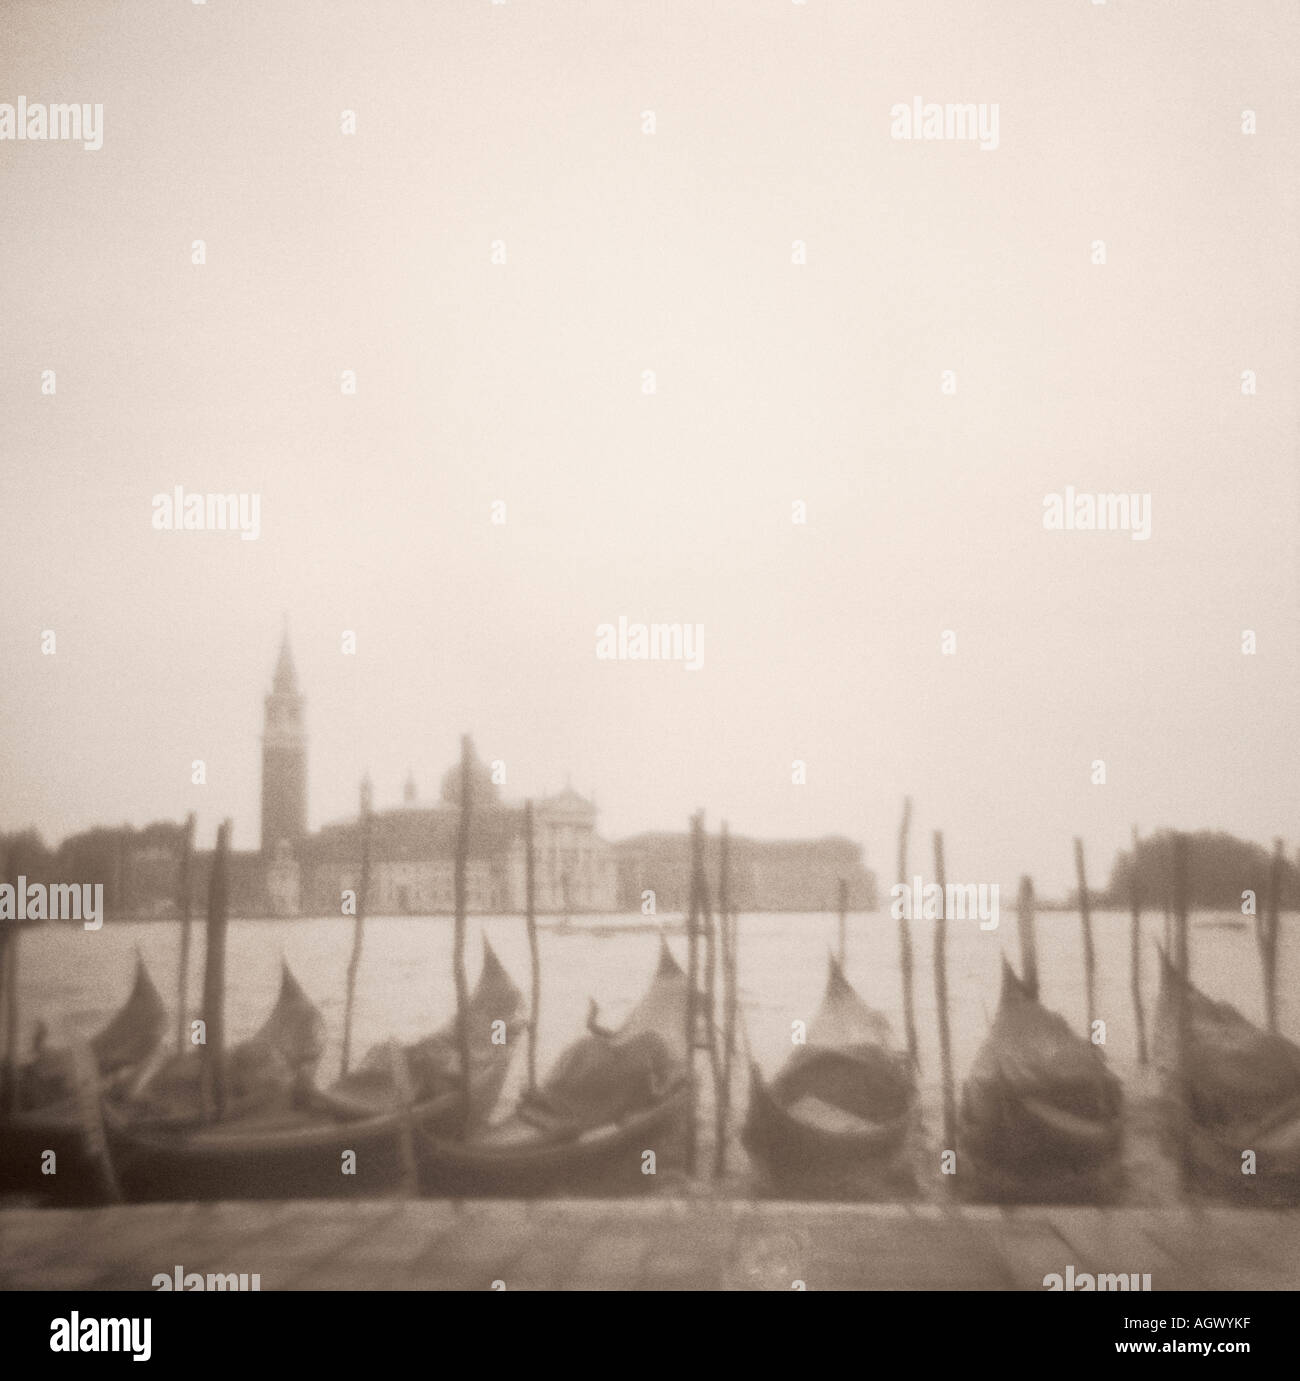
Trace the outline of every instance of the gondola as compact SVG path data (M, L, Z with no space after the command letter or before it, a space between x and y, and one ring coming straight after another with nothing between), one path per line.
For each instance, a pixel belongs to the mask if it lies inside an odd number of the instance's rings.
M447 1109L447 1117L458 1111L461 1090L457 1017L453 1017L434 1034L403 1047L401 1069L394 1067L389 1044L373 1048L355 1069L325 1091L313 1094L313 1105L343 1118L361 1118L401 1107L406 1089L418 1105L436 1103ZM484 936L481 974L469 1002L473 1104L471 1125L480 1125L494 1107L506 1078L516 1040L522 1028L522 995ZM501 1024L496 1030L497 1039L493 1040L493 1023Z
M1187 1088L1190 1115L1189 1146L1193 1176L1203 1188L1270 1202L1294 1203L1300 1196L1300 1047L1278 1034L1260 1029L1227 1002L1216 1002L1188 982L1186 986ZM1177 1063L1177 971L1161 949L1162 977L1155 1023L1155 1059L1163 1083L1164 1141L1171 1153L1178 1147L1179 1105L1175 1083ZM1253 1152L1254 1174L1242 1173L1246 1151Z
M913 1069L905 1054L897 1052L887 1018L865 1005L831 955L823 1000L806 1029L805 1043L795 1049L769 1084L751 1062L749 1107L741 1141L780 1191L807 1197L867 1197L905 1187L911 1177L901 1155L917 1122L918 1096Z
M309 1088L325 1046L325 1025L322 1015L301 987L286 963L282 961L280 990L274 1008L255 1034L226 1052L227 1117L236 1119L290 1106L296 1090ZM196 1045L181 1051L159 1052L125 1088L120 1086L108 1095L119 1113L143 1124L191 1127L200 1119L202 1050Z
M999 1010L963 1086L958 1131L957 1187L972 1197L999 1202L1087 1202L1110 1199L1121 1187L1122 1087L1096 1048L1074 1033L1062 1017L1045 1009L1004 959Z
M249 1097L233 1114L205 1126L192 1110L187 1118L151 1115L147 1106L108 1103L104 1116L115 1167L126 1197L138 1200L349 1196L365 1197L390 1193L415 1180L415 1160L411 1138L419 1128L454 1125L462 1108L454 1019L435 1035L405 1048L394 1042L370 1052L356 1072L325 1091L306 1086L301 1077L281 1078L265 1098ZM474 1045L473 1090L475 1117L484 1117L499 1094L517 1033L521 995L486 942L483 971L468 1008ZM504 1021L505 1043L492 1044L492 1022ZM308 1031L313 1023L300 1021L272 1029Z
M38 1050L31 1061L18 1068L16 1108L9 1089L0 1090L0 1192L35 1196L67 1203L91 1201L98 1192L98 1178L88 1173L85 1142L87 1117L85 1097L79 1096L77 1062L71 1049ZM166 1019L165 1004L138 954L133 987L123 1006L89 1042L89 1065L104 1091L123 1085L151 1058L162 1040ZM45 1173L45 1152L54 1151L54 1174Z
M588 1194L633 1194L655 1184L655 1177L677 1160L688 1103L685 1026L687 979L661 936L658 968L642 1000L615 1032L600 1028L593 1005L586 1035L568 1047L533 1093L525 1093L510 1116L465 1140L441 1128L423 1127L416 1133L423 1185L432 1193L459 1196L482 1195L528 1196L558 1190ZM649 1174L646 1152L654 1152L654 1175Z
M297 982L286 961L282 960L281 984L276 1004L267 1019L252 1039L256 1043L272 1047L295 1074L304 1078L313 1078L325 1046L325 1024L321 1014Z

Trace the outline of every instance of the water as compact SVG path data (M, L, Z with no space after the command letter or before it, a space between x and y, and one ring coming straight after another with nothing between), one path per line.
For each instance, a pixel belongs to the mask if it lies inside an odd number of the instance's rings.
M23 932L21 959L23 1044L38 1018L47 1022L51 1043L89 1035L117 1008L129 990L137 946L170 1004L175 998L180 926L166 922L107 922L99 933L52 926ZM602 1021L614 1026L641 995L656 966L658 939L640 917L580 918L569 931L541 930L542 992L538 1055L539 1073L584 1029L589 996L599 1001ZM329 1041L320 1076L327 1083L338 1069L346 972L354 928L350 917L230 922L228 936L227 1030L231 1042L252 1035L276 1000L282 954L326 1018ZM374 1043L418 1038L445 1022L455 1009L451 961L453 926L448 917L380 917L367 920L354 1017L354 1060ZM772 1074L791 1050L791 1022L813 1016L825 983L827 950L836 943L837 918L820 914L747 914L739 920L739 964L742 1012L754 1056L765 1073ZM958 1082L969 1068L997 1008L1002 951L1016 961L1015 920L1005 917L997 931L982 932L976 922L949 922L948 967L954 1062ZM1129 975L1129 915L1101 911L1093 915L1098 1015L1107 1023L1107 1060L1131 1091L1141 1087ZM1192 979L1215 998L1229 1000L1254 1022L1263 1021L1262 985L1253 928L1225 929L1204 922L1241 918L1195 916L1191 929ZM896 923L884 912L848 918L848 975L863 999L887 1014L902 1040L901 995ZM1081 927L1077 913L1043 913L1037 918L1041 998L1082 1034L1086 1023ZM933 923L912 922L923 1114L931 1147L941 1119L941 1085L933 978ZM469 923L468 969L471 986L478 974L480 933L486 933L525 995L530 987L528 949L523 922L517 917L474 918ZM1279 940L1279 1025L1294 1040L1300 1023L1300 958L1295 941L1295 918L1287 916ZM1158 970L1154 941L1164 933L1160 914L1145 916L1142 950L1148 1032L1155 1009ZM190 1016L197 1010L202 982L203 932L196 923L189 988ZM521 1049L502 1099L506 1106L526 1076ZM678 933L669 941L684 966L686 939Z

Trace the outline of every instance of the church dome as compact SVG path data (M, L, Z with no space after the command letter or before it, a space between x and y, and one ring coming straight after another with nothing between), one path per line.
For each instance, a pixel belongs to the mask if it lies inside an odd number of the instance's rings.
M470 749L471 765L472 805L475 810L499 804L499 788L492 780L490 769L478 757L471 742ZM458 760L444 774L441 783L441 798L448 804L459 805L461 794L461 766Z

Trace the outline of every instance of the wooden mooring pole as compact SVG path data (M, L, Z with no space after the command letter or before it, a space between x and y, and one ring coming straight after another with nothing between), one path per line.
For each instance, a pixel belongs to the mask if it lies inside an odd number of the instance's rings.
M1274 853L1271 861L1266 913L1263 917L1256 913L1256 934L1261 960L1264 994L1266 1025L1270 1032L1276 1033L1278 1029L1277 996L1277 954L1282 885L1284 873L1283 840L1279 837L1274 840Z
M905 1035L908 1057L914 1069L919 1069L919 1061L914 1002L914 961L909 922L904 908L899 920L899 943ZM910 797L905 797L898 839L897 877L900 883L907 884L907 856L912 804ZM914 905L919 906L919 899L914 899Z
M96 1187L96 1197L102 1203L120 1203L123 1197L109 1150L103 1122L103 1107L98 1063L89 1042L82 1041L72 1047L74 1098L81 1131L82 1151L88 1163L91 1177Z
M703 1023L703 1035L706 1042L714 1099L715 1131L717 1127L718 1111L724 1100L721 1088L722 1072L718 1042L716 1014L717 1008L716 992L719 966L717 918L714 913L707 867L707 836L701 827L700 872L698 886L699 910L704 942ZM714 1162L716 1175L717 1149L715 1145Z
M1096 1015L1095 996L1095 955L1091 922L1090 902L1086 874L1083 844L1080 837L1074 839L1074 850L1082 931L1086 994L1087 1028L1086 1037L1091 1043L1095 1026Z
M848 900L848 885L846 879L840 877L838 885L838 963L843 971L846 964L846 935Z
M941 904L935 926L934 945L934 972L943 1090L943 1123L944 1149L955 1150L957 1129L955 1083L952 1058L946 961L946 906ZM943 836L940 830L933 835L935 867L935 879L942 896L946 899L946 881Z
M204 1043L201 1052L200 1087L202 1115L205 1122L219 1121L224 1115L226 1106L225 992L226 946L228 919L228 860L231 823L227 818L219 827L209 884L203 1000Z
M188 1000L188 976L192 935L192 880L194 840L196 828L196 815L191 811L187 817L182 836L182 850L178 868L178 890L177 903L181 921L180 951L178 971L176 1048L178 1053L183 1053L186 1047Z
M718 1076L717 1048L714 1036L716 1025L716 989L718 964L717 951L717 938L706 862L707 838L702 829L701 840L698 889L700 922L703 933L704 953L703 993L704 1029L714 1077Z
M18 979L21 926L15 922L0 924L0 995L3 999L5 1018L4 1026L5 1044L4 1078L2 1086L7 1102L5 1110L9 1115L16 1114L19 1106L19 1043L20 1039ZM0 880L16 885L17 874L10 875L11 854L0 857Z
M1192 1129L1189 1078L1189 1020L1188 986L1190 982L1190 963L1188 925L1188 837L1180 831L1173 835L1172 897L1174 917L1175 1016L1176 1045L1175 1064L1176 1117L1178 1132L1178 1157L1180 1184L1185 1195L1192 1189Z
M418 1191L418 1164L414 1112L415 1094L412 1085L406 1052L398 1040L389 1040L386 1049L399 1115L396 1131L396 1150L398 1165L398 1197L414 1197Z
M719 848L718 921L723 981L722 1071L716 1110L714 1176L719 1179L725 1172L728 1129L729 1131L735 1036L736 992L734 941L731 910L730 887L729 830L724 820L721 825Z
M1035 894L1032 879L1026 875L1020 879L1017 909L1017 917L1021 958L1021 978L1026 989L1036 1001L1039 996L1039 976L1036 937Z
M457 1038L462 1096L461 1139L468 1139L473 1113L472 1102L471 1038L469 1028L469 993L465 962L467 918L467 874L472 808L472 751L469 735L463 735L461 742L460 807L454 867L454 899L455 913L453 947L453 969L457 1006Z
M360 788L360 825L361 841L360 880L356 896L356 909L352 946L347 972L342 1044L341 1072L345 1077L349 1071L356 982L362 953L365 918L368 904L370 883L372 817L372 787L367 775Z
M1139 833L1135 824L1132 829L1132 863L1130 873L1130 902L1131 916L1130 939L1130 981L1136 1028L1139 1065L1146 1066L1149 1060L1142 989L1141 966L1141 911L1142 903L1139 866Z
M697 1026L699 961L698 946L700 857L702 849L702 813L697 812L691 821L689 878L689 899L687 919L688 961L686 1016L686 1044L688 1107L685 1131L685 1164L687 1173L693 1175L696 1168L697 1140L697 1087L694 1058Z
M3 1061L0 1065L0 1114L9 1114L16 1110L17 1102L15 1097L17 1080L16 1022L11 1018L16 1005L10 991L10 973L16 963L17 926L0 926L0 1011L4 1018L0 1033L3 1037Z
M525 802L524 815L525 847L525 922L530 958L531 986L528 1031L527 1073L529 1091L535 1091L537 1086L537 1042L540 999L540 960L535 905L535 832L533 803L530 799Z

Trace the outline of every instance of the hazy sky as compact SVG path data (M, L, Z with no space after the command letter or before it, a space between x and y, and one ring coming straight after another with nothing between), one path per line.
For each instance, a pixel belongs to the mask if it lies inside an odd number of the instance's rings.
M945 828L950 877L1069 883L1072 835L1083 834L1100 877L1131 826L1223 827L1262 841L1300 831L1298 469L1300 13L1292 3L850 3L468 0L404 4L10 4L0 22L0 101L103 103L103 146L0 141L0 656L0 828L34 824L45 834L199 812L202 842L231 814L240 848L257 842L261 710L286 612L308 706L312 825L352 812L367 767L382 805L397 799L408 766L431 795L465 731L507 768L511 796L573 785L596 794L606 835L682 826L697 805L746 834L849 834L888 881L900 797L914 795L917 831ZM174 487L261 494L261 536L152 530L151 497ZM1043 530L1043 495L1065 489L1151 493L1152 537ZM703 623L705 666L596 660L595 626L619 619ZM999 147L891 139L891 106L921 100L999 104ZM207 760L208 785L190 785L192 759Z

